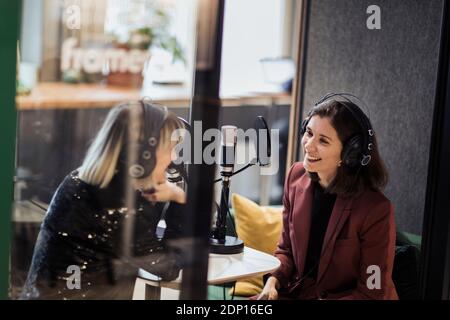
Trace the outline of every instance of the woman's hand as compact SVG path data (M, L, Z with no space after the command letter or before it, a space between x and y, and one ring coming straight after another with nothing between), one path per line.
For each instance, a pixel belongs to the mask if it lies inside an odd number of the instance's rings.
M267 281L261 293L258 297L257 300L277 300L278 298L278 290L279 284L278 280L274 277L270 277Z
M182 204L186 203L186 195L184 191L180 188L174 184L166 181L157 185L153 188L149 190L142 191L142 196L146 199L153 202L161 202L172 201L177 202Z

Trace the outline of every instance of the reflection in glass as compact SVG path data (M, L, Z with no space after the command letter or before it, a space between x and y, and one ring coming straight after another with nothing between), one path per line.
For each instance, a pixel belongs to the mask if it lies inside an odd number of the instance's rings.
M24 0L20 46L19 82L23 87L17 103L19 120L17 136L17 158L11 256L11 298L76 299L131 298L133 285L136 293L136 269L141 266L167 279L174 277L180 267L179 252L168 239L173 239L181 226L177 225L180 205L175 201L153 203L146 200L150 188L134 185L129 170L126 174L110 160L110 168L114 167L113 176L109 182L93 180L82 173L87 160L99 165L106 142L99 143L99 135L111 119L113 106L122 101L137 101L146 96L169 107L171 111L186 119L189 112L194 55L195 0L172 1L162 0L100 0L96 1L72 0ZM234 106L238 108L222 108L221 125L234 125L245 130L250 129L257 115L266 116L270 128L280 130L280 168L277 177L261 177L256 168L235 176L231 191L271 204L279 204L284 176L290 95L264 83L261 58L290 55L278 37L283 28L283 20L292 14L279 1L269 0L262 2L230 2L225 25L223 59L223 107ZM248 141L237 146L237 153L248 149ZM139 132L140 119L122 124L131 124ZM131 175L136 176L143 170L133 166ZM100 152L95 156L88 150L90 146ZM128 152L129 161L140 153ZM272 21L263 15L276 12ZM252 14L256 5L261 9L257 16ZM147 161L154 157L147 153L142 155ZM123 148L134 148L133 144L127 143ZM261 32L260 25L271 32ZM289 34L282 41L289 43Z
M176 277L181 267L180 252L166 241L180 235L180 219L183 197L183 191L166 182L166 168L172 159L169 131L182 126L173 113L185 118L188 111L193 52L194 0L180 2L153 0L116 1L112 0L87 1L71 0L24 0L21 37L19 45L21 62L18 78L21 90L17 100L19 120L17 135L17 158L11 256L11 299L132 299L139 266L166 280ZM146 138L148 132L155 133L164 122L142 116L140 98L150 96L152 100L145 99L145 108L151 110L157 101L170 105L160 139ZM139 159L154 165L132 166ZM171 103L173 94L184 99ZM151 149L139 152L139 144ZM114 108L120 101L129 101ZM161 192L167 198L158 198Z
M27 280L20 298L27 299L131 299L137 272L141 267L167 281L177 278L182 265L181 251L166 244L168 239L175 238L181 234L181 217L182 205L185 201L184 190L166 181L165 172L172 160L172 153L175 143L171 141L172 132L183 125L174 114L156 106L143 102L138 104L124 103L112 109L90 147L80 168L68 174L55 192L40 230ZM163 236L158 237L157 226L164 214L166 225Z

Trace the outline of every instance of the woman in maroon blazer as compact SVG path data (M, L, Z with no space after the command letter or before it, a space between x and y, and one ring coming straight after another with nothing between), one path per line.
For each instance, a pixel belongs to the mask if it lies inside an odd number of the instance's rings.
M349 94L331 94L321 99L312 109L302 125L304 160L293 165L286 179L284 193L283 231L275 255L281 262L281 266L269 277L259 299L291 298L296 299L399 299L391 277L392 273L395 247L395 224L392 204L380 190L387 184L387 172L379 154L375 137L369 120L357 105L347 98Z

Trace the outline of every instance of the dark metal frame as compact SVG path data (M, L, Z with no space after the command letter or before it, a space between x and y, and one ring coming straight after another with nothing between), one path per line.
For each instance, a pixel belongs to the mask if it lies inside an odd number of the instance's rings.
M14 185L13 181L14 173L15 155L16 121L17 117L15 105L16 85L16 74L17 42L19 38L19 32L21 1L0 1L0 98L1 104L0 115L0 145L2 149L0 160L0 268L0 299L7 299L9 290L10 268L11 217Z
M188 203L185 215L186 228L182 247L188 262L184 268L180 295L180 299L207 299L207 281L210 231L211 227L211 216L214 192L213 183L216 166L204 164L202 159L202 164L189 165L190 183L188 187ZM202 133L209 128L218 128L219 114L221 104L219 94L223 24L225 0L216 0L214 1L201 1L203 11L198 14L198 21L197 48L197 56L194 86L194 95L190 110L190 120L191 128L195 128L194 121L202 121ZM200 142L192 140L192 146ZM206 147L206 143L202 143L202 150ZM193 149L190 155L194 156Z
M450 214L450 4L444 0L443 9L441 35L441 41L436 90L428 171L428 176L422 238L422 250L420 270L420 294L422 299L450 299Z
M300 143L301 139L300 130L300 125L302 117L304 101L304 94L307 60L308 38L309 23L311 0L300 0L299 4L297 8L300 12L299 17L300 22L295 25L300 28L296 61L297 59L297 66L294 84L293 85L294 90L290 116L289 129L288 154L286 168L286 176L292 164L300 158Z

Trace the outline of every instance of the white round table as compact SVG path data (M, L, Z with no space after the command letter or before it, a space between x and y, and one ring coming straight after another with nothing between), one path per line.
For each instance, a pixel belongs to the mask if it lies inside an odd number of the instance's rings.
M248 247L244 247L244 252L237 254L232 254L228 255L222 254L209 254L208 273L207 280L210 285L222 284L253 277L261 276L274 271L280 266L280 262L276 257ZM179 291L182 279L182 271L177 279L169 282L160 281L160 278L140 268L137 281L145 283L145 295L146 299L161 299L161 288L167 288Z

